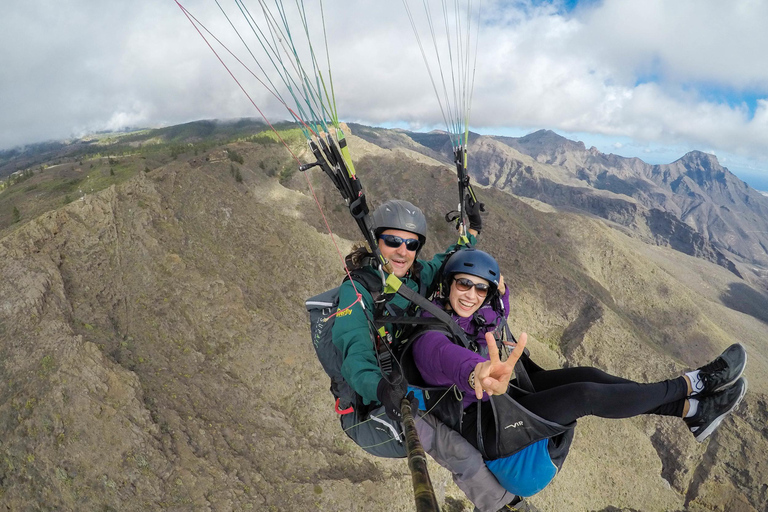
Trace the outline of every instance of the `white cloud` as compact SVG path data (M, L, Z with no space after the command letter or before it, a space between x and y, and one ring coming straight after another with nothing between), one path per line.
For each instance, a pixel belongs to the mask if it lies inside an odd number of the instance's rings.
M753 56L768 45L768 33L761 25L768 17L768 3L750 0L609 0L589 2L566 15L554 4L485 0L472 110L472 124L497 133L541 128L606 137L617 144L608 148L652 153L705 148L740 159L743 166L768 168L768 99L759 100L753 114L744 105L723 103L697 85L768 95L768 60ZM174 3L140 0L124 3L65 0L55 3L32 0L8 5L0 19L0 70L0 148L51 138L62 138L81 131L141 125L163 125L205 118L251 117L259 115ZM413 34L401 2L324 0L324 8L338 108L341 118L376 124L440 127L444 123ZM232 30L213 2L191 0L182 2L216 34L247 57ZM271 121L288 117L284 109L236 64L232 69ZM316 10L310 13L314 42L322 41ZM232 12L232 0L219 0ZM410 1L416 14L422 2ZM317 9L317 2L305 2L310 9Z
M597 56L603 62L631 79L635 71L657 71L678 82L707 81L739 88L756 86L764 88L768 85L768 61L753 57L755 48L764 48L768 43L768 35L762 27L768 16L768 3L751 0L735 0L729 3L716 0L606 0L598 7L587 12L584 17L585 31L576 42L581 50Z
M570 132L585 132L628 136L647 142L684 144L691 148L711 146L721 150L765 160L768 154L764 141L768 135L766 100L760 100L753 118L744 104L731 105L708 100L708 90L700 90L696 86L728 88L738 92L743 88L762 91L768 97L768 61L748 57L755 48L765 47L768 37L757 25L768 16L768 3L743 1L733 3L685 1L680 2L607 0L588 9L579 10L573 19L546 14L528 19L511 34L496 33L494 39L497 43L480 66L488 72L485 82L489 89L474 110L484 116L480 124L490 126L514 123L530 126L545 126ZM655 78L659 80L643 84L643 79Z

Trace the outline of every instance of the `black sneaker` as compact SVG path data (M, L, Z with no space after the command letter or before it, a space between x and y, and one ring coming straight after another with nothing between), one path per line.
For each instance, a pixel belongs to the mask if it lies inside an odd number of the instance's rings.
M500 509L496 512L524 511L525 509L517 507L523 506L523 498L519 496L515 496L515 498L509 503L505 505ZM480 510L476 507L474 507L473 512L480 512Z
M522 512L529 510L529 509L521 496L516 496L513 501L501 508L498 512L509 512L513 511Z
M747 387L747 380L742 377L737 380L735 384L717 393L699 400L697 413L691 418L684 418L685 422L697 441L702 442L712 434L717 428L725 417L736 408L746 393Z
M743 346L737 343L730 346L719 356L711 362L699 368L699 381L692 386L693 390L690 396L694 397L701 396L706 396L721 391L735 383L742 374L746 365L747 355Z

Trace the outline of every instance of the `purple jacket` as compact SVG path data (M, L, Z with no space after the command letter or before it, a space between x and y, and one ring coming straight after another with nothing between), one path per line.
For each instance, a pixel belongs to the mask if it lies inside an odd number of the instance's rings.
M445 334L435 331L428 331L414 340L413 351L414 361L422 377L427 384L434 386L449 387L455 384L464 394L463 404L465 408L476 401L474 389L469 386L468 379L477 364L489 358L453 343ZM482 354L487 354L485 335L487 329L474 321L473 317L463 318L453 313L452 318L466 334L470 341L476 340L479 345ZM486 320L486 325L494 325L498 323L500 315L494 311L490 305L484 305L475 313ZM502 298L505 315L509 313L509 286ZM483 400L488 400L488 396L484 395ZM431 316L426 311L423 316Z

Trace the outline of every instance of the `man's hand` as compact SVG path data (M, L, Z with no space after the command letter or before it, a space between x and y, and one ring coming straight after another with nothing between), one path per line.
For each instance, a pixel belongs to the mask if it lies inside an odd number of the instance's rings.
M377 397L379 401L384 406L387 416L394 421L402 421L401 402L405 396L407 391L407 383L405 379L400 376L395 380L396 384L390 384L386 379L382 378L377 387Z
M464 209L469 221L469 228L479 234L482 229L482 218L479 212L484 211L484 204L477 201L473 200L471 195L467 194L464 203Z

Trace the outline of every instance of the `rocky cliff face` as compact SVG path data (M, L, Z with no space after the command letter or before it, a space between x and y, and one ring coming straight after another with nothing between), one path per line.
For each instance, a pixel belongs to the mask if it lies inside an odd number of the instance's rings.
M339 429L324 374L311 349L303 300L338 283L342 275L338 255L301 173L283 174L279 146L242 142L182 156L173 162L14 226L0 240L0 508L11 510L412 510L410 479L404 462L371 458L353 445ZM744 342L749 354L750 391L743 405L706 444L696 444L681 421L671 418L640 418L618 421L589 418L580 421L571 455L552 485L529 502L541 511L580 510L766 510L768 478L763 458L768 448L768 378L763 307L768 297L721 267L628 236L582 214L541 212L504 192L484 188L479 191L489 210L481 246L496 255L512 290L513 332L528 331L533 358L546 368L589 364L645 382L666 378L705 363L733 341ZM351 137L350 144L372 203L394 196L414 201L427 211L430 226L428 254L455 239L454 229L440 219L455 201L455 175L450 169ZM314 173L311 181L343 254L358 235L323 174ZM430 468L443 510L472 510L445 472L430 460ZM244 163L231 163L223 149L237 151ZM231 168L241 171L242 183L235 179Z
M533 198L558 206L570 206L628 226L641 224L650 230L656 243L666 243L688 254L706 257L713 261L733 268L733 260L768 266L768 200L722 167L714 156L695 151L671 164L649 165L638 159L602 154L594 148L587 150L582 143L571 141L544 129L522 138L492 137L496 141L514 149L512 153L493 148L489 141L474 142L475 160L479 164L473 168L478 180L494 183L514 193ZM503 179L494 175L494 163L502 152L506 162L495 167L508 167ZM637 203L642 218L627 212L622 202ZM649 212L655 210L669 214L661 225L661 216ZM675 239L666 239L668 233L676 233ZM525 173L514 173L518 167L525 169ZM612 195L621 196L619 202Z
M699 152L692 152L672 164L644 169L649 179L674 193L670 198L676 207L677 216L719 247L728 251L745 260L765 265L768 260L766 256L768 223L768 203L762 195L747 185L719 164L715 156Z
M672 194L665 194L639 173L645 165L638 160L622 162L614 158L603 159L595 150L585 151L582 143L575 143L549 132L537 133L520 139L500 138L505 144L489 138L482 138L473 145L473 168L478 183L498 188L520 196L532 198L560 208L579 210L608 220L626 228L646 240L661 245L666 245L686 254L707 259L724 267L741 276L735 265L708 237L709 232L702 233L679 217L680 209L671 198ZM602 170L596 174L585 167L594 158L611 161L612 171ZM524 150L526 154L511 150L507 146ZM660 200L649 200L655 196Z
M223 162L203 169L190 161L109 189L38 218L0 241L0 377L0 426L1 430L0 508L11 510L276 510L367 507L382 510L377 493L360 493L360 484L374 490L376 481L389 481L397 487L407 469L349 456L354 451L339 435L322 375L307 343L306 320L301 300L339 278L333 255L314 254L328 239L294 217L309 198L281 188L275 180L245 178L250 187L238 185ZM411 497L390 500L404 509Z
M695 151L669 165L649 165L639 159L601 153L594 148L586 149L583 143L569 140L548 130L541 130L521 138L470 136L471 156L470 172L477 183L495 187L520 196L536 199L559 208L579 210L619 224L646 241L671 247L686 254L707 259L730 270L741 277L744 269L739 269L736 263L750 263L768 267L768 200L720 165L715 156ZM387 148L405 148L450 165L450 146L445 133L435 132L420 134L354 126L359 134L369 142Z

